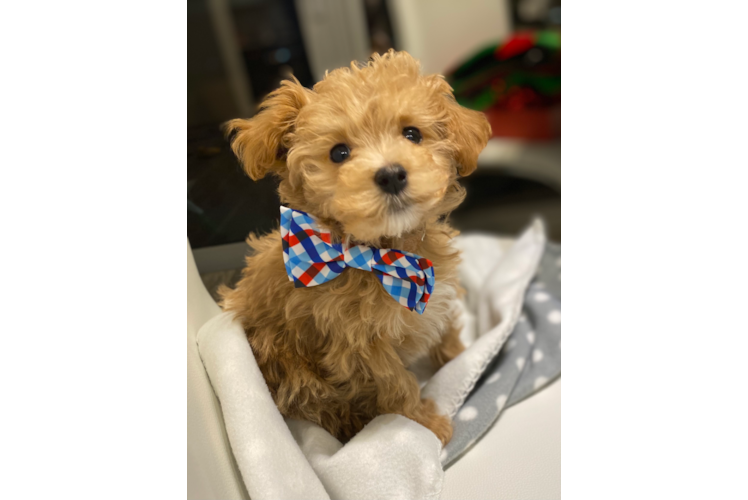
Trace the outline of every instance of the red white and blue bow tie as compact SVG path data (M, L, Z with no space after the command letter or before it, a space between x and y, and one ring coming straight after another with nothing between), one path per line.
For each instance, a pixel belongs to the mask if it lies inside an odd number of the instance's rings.
M280 226L285 265L288 276L297 288L316 286L327 282L335 278L347 267L372 272L377 276L386 291L404 307L422 314L433 290L435 279L433 266L430 260L411 253L392 249L381 249L360 245L344 249L342 244L332 243L330 232L319 227L315 219L307 213L281 206Z

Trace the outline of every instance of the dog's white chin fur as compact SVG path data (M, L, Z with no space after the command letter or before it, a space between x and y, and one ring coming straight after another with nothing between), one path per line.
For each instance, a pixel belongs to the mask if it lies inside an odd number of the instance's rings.
M388 214L376 223L367 224L365 227L355 228L350 234L354 239L362 241L373 241L385 237L401 237L406 233L417 228L421 221L422 214L420 210L414 206L410 206Z

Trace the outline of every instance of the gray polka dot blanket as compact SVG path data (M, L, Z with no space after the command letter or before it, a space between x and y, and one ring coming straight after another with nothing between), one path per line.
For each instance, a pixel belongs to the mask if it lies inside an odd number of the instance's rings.
M483 372L454 418L454 437L441 453L441 462L445 468L452 464L474 444L495 422L503 410L523 400L559 377L561 372L561 247L547 242L536 274L525 292L521 315L499 352L486 366Z
M547 385L560 376L561 306L561 246L546 241L542 222L535 221L516 241L483 234L463 234L454 241L461 252L460 282L466 290L465 300L460 303L463 327L460 337L467 350L435 373L429 361L425 359L411 367L421 383L423 397L432 397L443 412L453 417L453 438L440 453L441 464L446 469L468 451L497 420L503 410L519 402Z

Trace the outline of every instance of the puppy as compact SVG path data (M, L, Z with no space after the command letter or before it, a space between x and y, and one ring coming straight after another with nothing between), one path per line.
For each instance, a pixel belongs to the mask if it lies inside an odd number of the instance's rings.
M330 234L333 243L402 250L430 260L436 280L423 315L404 307L389 295L374 272L347 267L337 278L314 287L295 287L284 266L284 248L279 230L261 237L250 235L247 241L253 250L237 286L220 290L222 309L232 312L243 325L254 354L276 404L284 416L315 422L345 443L378 414L398 413L428 427L445 445L453 435L450 419L438 413L432 400L422 399L415 375L406 368L417 359L428 354L439 367L464 350L459 338L459 326L454 305L461 291L458 282L459 253L450 243L456 233L444 219L465 197L457 178L475 171L478 155L490 138L490 127L483 114L458 106L446 81L439 75L421 76L419 64L409 53L391 51L382 56L375 54L367 64L333 70L310 91L295 81L286 81L265 99L258 114L250 120L236 119L225 124L232 148L254 181L270 173L280 177L279 196L285 206L311 215Z

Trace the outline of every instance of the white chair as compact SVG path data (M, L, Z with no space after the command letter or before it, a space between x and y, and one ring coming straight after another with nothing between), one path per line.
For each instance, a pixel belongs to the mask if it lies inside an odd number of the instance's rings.
M187 251L187 328L188 340L187 349L188 405L188 441L187 445L188 457L188 499L248 499L249 497L233 457L223 421L219 403L213 391L199 355L196 339L197 332L208 320L220 313L220 309L203 285L188 242Z

